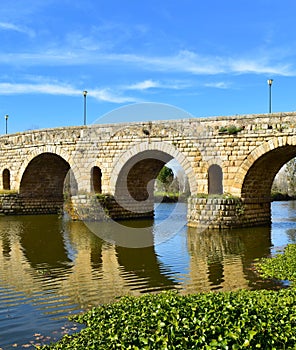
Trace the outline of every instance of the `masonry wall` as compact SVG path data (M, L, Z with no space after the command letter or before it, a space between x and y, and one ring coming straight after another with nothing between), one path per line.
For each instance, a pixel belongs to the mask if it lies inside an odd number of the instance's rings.
M119 205L113 196L107 196L85 195L81 195L73 196L66 201L64 205L64 213L69 216L73 220L100 221L105 221L110 219L119 220L123 220L145 218L152 218L154 214L153 209L154 205L153 201L143 204L140 211L139 205L136 206L135 203L127 203L123 206Z
M106 125L98 125L29 131L12 135L4 135L0 137L0 190L4 186L2 174L6 168L10 174L10 189L22 193L21 184L27 169L31 167L35 158L46 153L57 155L64 161L65 169L70 169L73 179L74 196L92 192L91 169L96 165L102 172L101 185L102 194L114 195L121 180L123 166L131 159L135 159L135 164L146 164L147 159L152 159L154 150L166 155L168 160L174 158L180 163L189 179L190 190L193 197L200 193L208 195L208 170L211 165L217 164L221 167L223 175L223 193L241 198L244 205L244 214L234 220L228 218L233 217L234 209L224 208L235 205L222 202L220 210L222 226L231 221L235 221L239 225L252 225L263 224L270 220L269 202L265 199L273 178L280 166L296 155L296 112L261 115L253 115L209 118L195 118L183 120L160 121ZM35 193L35 199L31 198L31 191L27 186L26 197L20 197L1 199L2 213L10 213L14 212L31 213L38 212L41 207L48 212L54 212L60 209L61 203L52 199L47 195L39 195L42 191ZM45 170L46 157L41 157L41 162L35 163L34 178L30 178L31 189L44 186ZM189 223L194 224L203 219L200 204L193 201L189 206ZM124 212L113 203L108 210L114 209L114 217L119 217ZM66 170L57 176L56 181L52 175L49 179L60 185ZM134 166L134 177L141 175L140 167ZM243 186L247 177L247 186ZM39 172L38 167L44 170Z
M17 194L2 194L0 197L0 215L27 215L50 214L62 214L66 215L73 220L104 221L111 219L118 220L123 220L145 218L153 218L153 202L142 208L142 212L137 212L140 208L136 208L132 211L126 209L118 204L112 196L101 196L99 199L97 196L81 195L74 196L70 199L66 200L65 203L32 199L30 200L25 200ZM239 199L209 198L201 198L191 197L188 201L188 226L193 227L197 227L202 230L211 229L217 230L242 227L263 226L271 224L270 203L246 203Z
M244 227L253 227L270 225L271 221L271 209L270 202L261 203L251 202L248 203L238 198L234 199L216 198L200 198L192 197L188 199L188 226L193 227L198 227L201 229L224 229Z
M63 209L63 201L59 200L51 200L31 198L24 198L17 194L0 194L0 215L28 215L49 214L53 214L62 213Z

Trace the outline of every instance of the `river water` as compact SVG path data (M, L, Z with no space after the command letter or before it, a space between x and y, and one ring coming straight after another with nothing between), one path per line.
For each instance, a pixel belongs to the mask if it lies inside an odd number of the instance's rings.
M275 254L289 243L296 243L296 202L272 202L272 227L266 227L218 232L203 232L181 225L179 216L169 218L166 222L166 229L178 227L178 231L168 239L158 239L164 235L158 223L164 220L172 210L174 204L162 204L157 207L154 221L141 222L147 226L151 225L151 241L160 243L139 248L131 248L115 245L103 240L93 233L81 222L71 222L54 215L48 216L13 216L0 218L0 349L34 348L33 344L45 344L58 339L65 334L77 331L82 327L67 321L67 316L90 308L95 305L112 301L123 295L140 295L144 293L175 289L183 293L190 293L202 291L272 288L281 288L284 284L260 279L254 271L253 264L255 259ZM186 217L186 205L184 204L179 215ZM139 222L130 223L138 226Z

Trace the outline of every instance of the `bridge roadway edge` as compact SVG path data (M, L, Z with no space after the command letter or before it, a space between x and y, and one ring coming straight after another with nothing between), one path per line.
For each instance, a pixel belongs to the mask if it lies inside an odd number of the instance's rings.
M101 149L106 157L99 161L95 157L87 159L86 166L101 166L103 175L102 194L112 193L109 178L121 153L126 152L138 143L142 154L148 151L141 145L157 144L170 145L171 151L165 146L161 151L173 157L177 153L186 163L185 170L193 177L197 184L188 202L188 226L203 225L218 229L248 226L256 226L270 224L270 199L265 199L266 192L257 194L245 185L245 179L254 165L259 164L266 154L274 152L278 158L285 154L274 150L286 150L288 155L282 164L296 155L296 112L270 114L204 118L195 118L184 121L162 121L126 123L116 125L110 124L98 127L109 139L104 143L103 136L98 136L98 143L103 145ZM19 191L23 174L33 158L46 152L58 155L71 165L72 153L84 131L89 130L83 126L29 131L12 135L4 135L0 137L1 171L7 169L11 171L12 190L18 193L0 196L0 214L6 215L43 214L62 213L63 204L60 198L45 201L41 198L22 197ZM223 193L230 194L230 198L199 198L198 193L208 195L208 170L211 165L218 163L223 171ZM271 166L266 172L263 167L257 173L253 171L255 188L260 186L269 170L276 173L277 168ZM220 132L221 129L232 125L241 131L233 134ZM87 175L81 171L81 182L84 192L89 186L89 179L85 180ZM117 203L109 204L109 213L111 204L120 219ZM151 209L146 214L134 216L151 216ZM80 198L72 198L78 206ZM195 134L190 138L188 136L193 130ZM144 130L149 131L150 135L143 134ZM3 184L4 180L0 179L0 188ZM268 157L265 166L272 159ZM96 127L89 132L96 132ZM251 186L252 180L246 185ZM109 146L114 148L109 152Z

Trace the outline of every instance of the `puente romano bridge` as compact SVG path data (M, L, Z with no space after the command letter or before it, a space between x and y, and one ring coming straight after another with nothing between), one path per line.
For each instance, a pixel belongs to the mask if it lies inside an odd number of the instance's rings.
M191 194L188 200L188 226L206 225L213 228L220 228L265 225L271 222L270 207L270 193L274 177L282 166L296 155L296 112L285 113L206 118L84 126L36 130L0 136L0 188L4 190L0 197L0 213L9 215L22 214L55 213L66 210L73 219L100 219L102 215L97 200L105 209L107 214L115 219L142 217L153 216L153 199L154 182L161 168L173 158L179 162L187 176Z

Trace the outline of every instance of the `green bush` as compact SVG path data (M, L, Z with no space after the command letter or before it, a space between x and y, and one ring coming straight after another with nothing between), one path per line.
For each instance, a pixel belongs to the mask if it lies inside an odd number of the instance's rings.
M192 295L181 295L174 292L165 292L158 294L150 294L139 297L124 297L115 303L99 306L82 315L75 316L74 320L85 324L86 328L79 333L65 336L59 343L43 347L43 349L135 349L181 349L266 349L294 349L296 342L296 290L290 289L277 291L252 291L200 293Z

